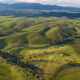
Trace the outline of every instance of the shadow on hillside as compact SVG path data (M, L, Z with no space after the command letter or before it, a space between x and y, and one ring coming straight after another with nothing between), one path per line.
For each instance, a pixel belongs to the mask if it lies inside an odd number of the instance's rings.
M6 40L1 39L0 42L0 49L2 49L8 44L4 41Z

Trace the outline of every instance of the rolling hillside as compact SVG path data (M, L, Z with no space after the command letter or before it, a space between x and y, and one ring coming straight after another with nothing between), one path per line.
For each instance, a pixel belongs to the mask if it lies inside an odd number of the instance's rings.
M4 45L6 49L6 47L11 47L18 46L26 44L46 44L50 45L52 44L56 44L70 40L73 40L75 36L77 36L78 33L76 32L78 32L76 28L79 28L77 23L78 23L79 20L76 19L76 24L75 22L76 27L73 26L74 23L73 22L74 20L63 19L61 20L57 18L39 18L41 17L37 18L28 18L20 17L14 18L16 17L12 17L6 16L8 17L0 17L1 18L0 23L0 39L1 43L4 42L3 46L1 45L3 49ZM68 23L65 23L66 22Z
M0 61L2 61L0 65L0 79L5 80L3 79L10 80L14 80L15 77L15 80L24 80L24 79L28 80L28 79L32 80L36 79L35 80L73 80L80 79L80 39L80 19L78 18L74 19L70 19L62 17L63 18L53 17L40 17L30 18L22 17L4 16L0 16ZM5 70L6 68L6 72Z

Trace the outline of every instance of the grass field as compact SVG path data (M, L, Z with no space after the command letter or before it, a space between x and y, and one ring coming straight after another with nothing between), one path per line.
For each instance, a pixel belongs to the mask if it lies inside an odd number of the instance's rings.
M29 62L29 64L30 64L39 68L44 72L43 76L44 76L46 80L80 80L80 23L80 19L76 19L60 18L53 18L55 17L47 18L42 17L32 18L19 17L5 16L0 16L0 49L5 52L7 52L11 54L15 54L16 56L20 58L20 60L26 63ZM38 78L40 77L35 77L38 75L33 75L28 71L27 71L20 67L7 62L2 62L0 65L0 80L24 80L26 74L26 79L34 80L43 80Z
M6 62L6 60L5 60L0 57L0 80L24 80L25 78L24 74L22 72L21 68L16 66L12 66L12 65ZM18 76L19 76L19 77L18 78Z

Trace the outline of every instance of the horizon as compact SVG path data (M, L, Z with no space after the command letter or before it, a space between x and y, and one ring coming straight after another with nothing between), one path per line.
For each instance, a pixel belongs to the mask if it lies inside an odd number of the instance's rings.
M74 0L64 0L66 1L62 0L28 0L30 1L26 0L0 0L0 3L12 4L19 3L38 3L46 5L54 5L58 6L71 7L80 7L80 0L72 1Z

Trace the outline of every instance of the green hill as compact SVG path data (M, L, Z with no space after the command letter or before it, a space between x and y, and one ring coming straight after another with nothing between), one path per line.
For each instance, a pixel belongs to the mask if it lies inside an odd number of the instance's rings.
M5 47L11 47L27 44L55 44L66 41L67 39L69 40L74 38L75 35L76 37L78 30L75 28L79 28L77 23L80 21L76 19L76 24L75 22L76 27L73 26L74 22L74 20L65 19L53 18L55 17L51 18L30 18L18 17L14 18L16 17L7 16L5 17L1 16L0 19L1 17L0 24L0 41L3 41L4 43L2 47L2 49L5 44Z
M9 76L10 78L10 80L14 80L14 78L17 80L24 80L25 75L26 75L26 79L35 80L73 80L80 79L79 75L80 75L80 36L80 19L70 19L66 18L48 17L40 17L32 18L22 17L4 16L0 16L0 49L4 52L8 52L9 55L13 54L18 58L24 63L26 63L21 66L17 66L17 64L11 63L9 62L10 58L12 58L15 56L9 56L8 54L9 58L8 59L4 59L7 61L0 64L0 79L5 80L3 79L9 80ZM25 64L28 64L32 70L32 71L26 69ZM33 73L36 69L38 69L37 72ZM3 57L2 55L1 60L4 60L2 57ZM36 68L32 67L35 66L36 66ZM22 64L21 62L19 65ZM24 72L22 71L23 69L24 71ZM13 60L15 61L14 58ZM5 70L6 68L6 72Z
M24 80L25 76L24 78L24 75L20 69L22 68L16 66L12 66L12 65L6 62L6 60L5 60L0 57L0 80ZM18 76L20 77L17 77Z

